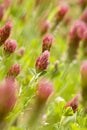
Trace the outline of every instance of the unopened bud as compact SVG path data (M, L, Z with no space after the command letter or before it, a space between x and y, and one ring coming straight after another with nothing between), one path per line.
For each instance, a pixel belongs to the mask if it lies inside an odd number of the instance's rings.
M5 27L1 28L0 33L0 47L3 43L4 45L4 43L8 38L10 35L12 27L12 23L11 22L7 22L4 26Z
M55 17L56 22L59 23L64 17L68 11L69 10L69 6L65 4L60 3L58 6L58 10Z
M86 24L84 22L80 21L76 21L72 27L69 34L69 38L68 49L68 60L72 61L72 60L76 58L77 53L80 41L83 37L84 33L86 29Z
M9 54L13 53L16 49L17 47L17 42L16 41L11 39L12 40L6 40L6 42L4 44L4 51Z
M72 108L74 112L76 112L78 108L79 100L80 95L79 94L77 95L70 101L66 104L65 108L70 107Z
M47 50L45 51L37 58L35 66L37 71L39 72L40 71L44 71L47 67L49 63L49 58L50 54Z
M81 83L82 87L82 103L83 105L85 110L87 111L87 61L84 61L81 66L80 72L81 74L81 82L82 84Z
M7 77L12 77L13 78L17 77L20 73L21 69L19 64L16 64L12 66L9 70L7 74Z
M36 96L37 94L38 101L42 102L46 101L53 92L53 85L49 80L43 79L40 81L39 80Z
M44 36L42 46L42 52L44 52L46 50L50 51L51 46L52 48L53 40L53 36L48 34L49 35Z

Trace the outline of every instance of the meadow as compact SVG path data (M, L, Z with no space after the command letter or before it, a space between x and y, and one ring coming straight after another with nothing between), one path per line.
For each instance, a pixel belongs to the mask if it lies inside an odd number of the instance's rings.
M24 0L0 0L0 130L87 130L87 0Z

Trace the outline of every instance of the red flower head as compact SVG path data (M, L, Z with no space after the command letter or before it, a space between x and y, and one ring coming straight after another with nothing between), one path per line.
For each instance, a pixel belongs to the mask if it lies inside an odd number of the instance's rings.
M59 3L58 8L58 10L56 14L56 18L55 16L57 22L61 21L64 17L68 11L69 10L69 6L67 4Z
M12 40L7 40L4 44L4 51L10 54L14 52L16 50L17 46L17 42L16 41L11 39Z
M37 58L35 66L37 71L44 71L47 67L49 63L49 58L50 54L47 50L45 51Z
M43 80L40 80L38 84L37 93L36 94L39 101L42 102L46 101L48 98L53 92L53 84L49 81L45 79L41 79Z
M12 77L13 78L17 77L20 73L21 69L19 64L14 64L10 69L7 74L7 77Z
M52 48L53 40L53 36L48 34L49 35L46 35L43 39L42 48L42 52L44 52L46 50L50 51L51 46Z
M85 23L79 20L75 22L71 29L69 35L71 40L72 39L77 37L79 39L83 38L83 35L86 29L86 27L87 27Z
M76 112L78 108L79 99L80 95L79 94L76 96L70 101L66 104L65 108L70 107L72 107L73 111Z
M12 27L12 23L11 22L7 22L4 26L0 31L0 45L4 44L4 43L8 38L10 35Z

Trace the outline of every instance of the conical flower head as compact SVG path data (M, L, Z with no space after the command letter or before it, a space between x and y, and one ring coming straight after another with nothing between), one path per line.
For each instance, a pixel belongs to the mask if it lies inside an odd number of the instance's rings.
M78 38L79 39L83 38L83 36L87 26L86 25L85 23L79 20L77 22L76 20L72 27L69 34L70 39Z
M69 6L67 4L59 3L58 6L58 10L55 16L55 18L56 22L60 22L64 17L67 13L69 9Z
M36 95L37 95L38 100L42 102L46 101L53 92L53 85L49 80L43 79L39 81Z
M17 42L16 41L11 39L12 40L6 40L6 42L4 44L4 51L9 54L13 53L16 49L17 47Z
M49 63L49 58L50 54L49 51L45 50L47 51L45 51L37 58L35 66L36 70L36 71L41 72L39 71L44 71L47 67Z
M4 26L0 31L0 45L4 44L4 43L8 38L10 35L12 27L12 23L11 22L7 22Z
M65 108L70 107L72 107L73 111L76 112L78 108L79 100L80 94L77 95L70 101L66 104Z
M53 36L49 34L48 34L44 36L42 46L42 52L44 52L46 50L50 51L51 46L52 48L53 40Z
M19 64L14 64L9 70L7 74L7 78L8 77L16 78L20 73L21 69Z

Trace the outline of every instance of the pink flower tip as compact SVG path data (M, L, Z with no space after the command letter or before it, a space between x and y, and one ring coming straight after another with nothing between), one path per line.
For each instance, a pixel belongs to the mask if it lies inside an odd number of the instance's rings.
M73 111L76 112L78 108L78 106L80 94L77 95L70 101L66 104L65 108L70 107L72 107Z
M43 79L39 81L37 90L36 94L38 99L40 100L38 101L42 101L42 102L47 100L53 92L54 91L53 86L53 85L49 80Z
M60 2L58 6L59 8L59 9L57 13L59 16L63 18L65 16L69 9L69 5L61 3Z
M14 64L10 69L7 74L7 77L12 77L13 78L17 77L20 73L21 69L19 64Z
M11 39L12 40L7 40L4 44L4 51L10 54L14 52L16 50L17 46L17 42L16 41Z
M4 43L8 38L10 35L12 27L12 23L10 22L8 22L1 28L0 33L0 45L4 44Z
M70 37L71 38L76 37L80 39L82 39L84 35L84 33L87 27L85 23L79 20L77 22L76 20L70 31L70 35L69 33Z
M83 62L80 69L82 80L82 81L84 84L85 86L86 84L85 83L87 82L87 60Z
M5 27L6 30L9 31L11 30L13 25L12 26L12 22L7 22L4 27Z
M50 51L51 46L52 48L53 40L53 36L49 34L48 34L44 36L42 46L42 52L44 52L46 50Z
M36 62L35 67L38 72L43 71L46 69L49 63L49 60L50 54L48 50L44 51L37 59Z
M10 78L9 78L5 79L5 81L1 84L0 85L0 115L1 117L0 118L3 118L5 116L12 110L16 103L17 99L18 86L15 81Z

